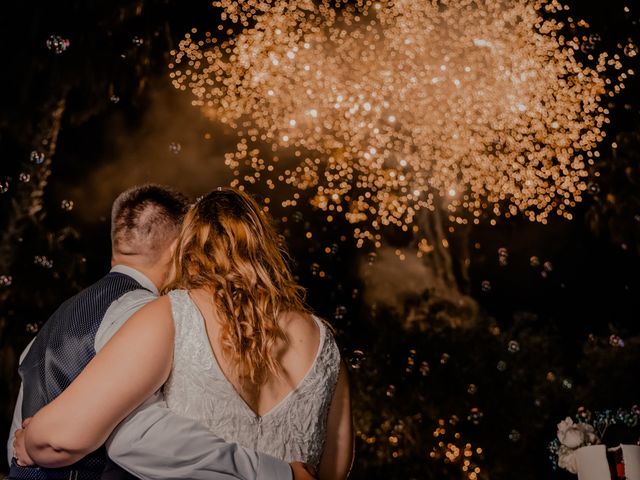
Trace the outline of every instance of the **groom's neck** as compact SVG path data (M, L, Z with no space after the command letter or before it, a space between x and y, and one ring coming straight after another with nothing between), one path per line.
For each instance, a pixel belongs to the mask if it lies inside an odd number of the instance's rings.
M149 265L148 263L141 261L133 256L113 255L111 263L112 267L116 265L122 265L136 270L146 276L158 288L159 292L165 284L168 270L168 265L163 265L158 263Z

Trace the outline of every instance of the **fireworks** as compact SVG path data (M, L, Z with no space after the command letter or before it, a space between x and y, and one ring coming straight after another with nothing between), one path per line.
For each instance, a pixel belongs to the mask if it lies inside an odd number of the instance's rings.
M409 231L420 209L444 208L453 222L478 223L484 218L522 214L531 220L545 223L552 213L571 220L571 210L589 188L587 178L609 116L602 99L618 93L630 71L624 71L620 56L580 51L583 40L573 33L587 24L559 18L566 8L554 1L410 0L347 3L343 1L220 0L213 3L222 9L222 20L233 26L220 37L207 32L197 41L195 30L181 42L170 66L174 87L192 92L193 102L205 115L234 129L239 137L236 151L226 154L226 163L235 173L234 187L260 183L273 190L283 183L310 194L314 205L332 217L342 215L353 224L356 238L380 239L380 230L390 225ZM296 191L283 205L295 205L300 196Z

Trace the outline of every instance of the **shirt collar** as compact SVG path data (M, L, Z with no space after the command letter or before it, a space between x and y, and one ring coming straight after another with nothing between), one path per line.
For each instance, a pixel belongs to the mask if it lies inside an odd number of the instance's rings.
M117 264L109 271L112 273L118 273L126 275L132 278L136 281L143 287L149 290L156 295L160 295L158 289L154 283L145 275L141 272L131 267L121 264Z

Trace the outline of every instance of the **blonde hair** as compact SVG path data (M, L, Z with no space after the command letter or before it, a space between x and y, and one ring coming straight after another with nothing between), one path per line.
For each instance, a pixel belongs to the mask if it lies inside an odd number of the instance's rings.
M247 194L228 188L214 190L198 201L186 215L180 232L168 283L164 290L207 288L213 290L216 312L221 323L220 338L223 354L236 366L239 377L248 379L257 386L263 384L268 373L278 374L281 366L271 350L278 338L285 338L277 320L283 313L289 311L307 312L303 300L303 290L295 281L284 259L285 253L271 224L254 200Z

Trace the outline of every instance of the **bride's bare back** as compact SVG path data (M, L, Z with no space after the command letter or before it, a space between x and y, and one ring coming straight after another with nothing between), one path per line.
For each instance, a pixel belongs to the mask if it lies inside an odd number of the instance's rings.
M342 461L335 442L351 434L349 410L344 407L344 399L348 400L348 390L338 386L341 369L339 351L328 328L318 318L296 313L287 313L279 321L285 337L273 346L273 352L281 365L281 375L268 375L264 384L259 387L246 380L238 377L236 367L223 353L220 337L220 321L211 302L212 293L200 290L176 290L169 293L175 330L174 360L171 374L165 386L165 395L168 407L179 414L198 420L224 439L274 456L287 461L301 461L320 468L322 478L342 478L346 471L341 476L336 469L337 463L347 463L350 456L350 438Z

